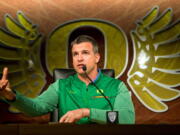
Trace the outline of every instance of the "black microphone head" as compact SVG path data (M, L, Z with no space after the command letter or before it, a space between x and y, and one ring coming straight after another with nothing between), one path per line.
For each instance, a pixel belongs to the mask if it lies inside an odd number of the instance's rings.
M86 71L87 69L86 65L83 65L82 69L84 70L82 71Z

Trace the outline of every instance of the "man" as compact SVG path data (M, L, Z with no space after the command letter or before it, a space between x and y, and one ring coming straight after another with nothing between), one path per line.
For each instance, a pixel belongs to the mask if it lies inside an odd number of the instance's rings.
M108 98L113 106L114 110L118 111L119 117L118 124L131 124L135 122L134 109L131 97L126 87L122 81L106 76L99 71L97 65L100 59L100 56L98 52L98 46L95 40L90 37L85 35L81 35L74 40L71 45L72 48L73 66L77 74L71 76L66 79L61 79L50 85L48 89L39 96L33 99L22 96L20 93L12 91L7 77L8 73L8 69L4 67L2 79L0 81L0 94L6 99L9 104L13 105L24 113L34 116L45 114L54 110L57 105L59 108L59 123L73 123L75 122L80 124L87 123L106 123L106 112L111 109L109 104L105 99L89 80L85 74L82 68L85 64L87 68L86 72L91 79L101 90Z

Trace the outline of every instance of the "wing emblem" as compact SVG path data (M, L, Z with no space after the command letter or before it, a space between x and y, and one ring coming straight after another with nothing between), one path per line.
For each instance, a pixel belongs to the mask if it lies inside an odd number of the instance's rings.
M135 30L131 31L131 36L133 43L134 54L133 58L133 62L128 73L128 83L134 93L143 105L152 111L157 112L162 112L166 111L169 107L162 101L169 101L179 97L180 95L180 91L174 88L180 85L180 21L172 23L172 9L168 9L160 15L158 15L159 7L154 7L145 17L137 22L137 26Z
M40 55L40 47L42 43L43 36L38 32L37 25L35 25L27 18L25 16L20 10L17 14L17 20L13 19L9 14L6 14L4 18L5 22L5 28L0 28L0 72L2 72L3 68L5 66L9 68L9 76L10 83L12 88L27 96L28 97L34 97L38 95L41 91L41 90L45 83L45 79L43 70L41 66ZM10 107L10 111L17 112L18 110L12 107Z

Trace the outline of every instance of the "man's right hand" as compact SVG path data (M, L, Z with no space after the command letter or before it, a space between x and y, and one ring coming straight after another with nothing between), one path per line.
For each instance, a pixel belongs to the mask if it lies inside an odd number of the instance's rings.
M8 78L8 69L6 66L3 70L2 79L1 77L0 84L0 95L7 99L8 100L14 100L16 98L16 94L11 90Z

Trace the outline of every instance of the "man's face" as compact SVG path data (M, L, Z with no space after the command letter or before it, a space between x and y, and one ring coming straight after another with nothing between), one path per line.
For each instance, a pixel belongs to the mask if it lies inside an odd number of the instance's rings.
M73 65L73 66L77 73L82 74L85 72L82 69L83 65L86 65L87 69L86 72L89 73L94 70L97 70L97 64L99 61L100 57L99 53L94 53L93 49L93 45L89 42L81 42L83 43L75 44L73 45L72 49Z

